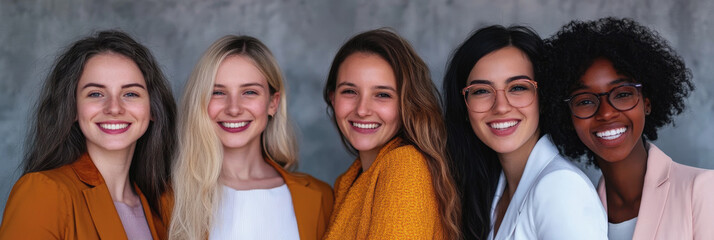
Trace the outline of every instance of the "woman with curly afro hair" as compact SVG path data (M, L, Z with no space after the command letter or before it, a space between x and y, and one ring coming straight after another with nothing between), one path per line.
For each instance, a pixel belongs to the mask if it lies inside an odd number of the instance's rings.
M691 74L682 60L663 38L653 31L630 19L605 18L590 22L572 21L552 37L546 40L546 59L549 63L541 69L544 81L539 82L541 88L542 112L553 120L542 123L544 131L549 133L563 155L576 159L585 154L590 164L600 167L603 175L598 184L598 194L608 214L610 239L714 239L714 191L710 188L714 181L714 171L694 168L676 163L653 144L649 142L657 139L657 131L660 127L673 122L673 117L681 113L685 107L684 100L694 88L691 79Z

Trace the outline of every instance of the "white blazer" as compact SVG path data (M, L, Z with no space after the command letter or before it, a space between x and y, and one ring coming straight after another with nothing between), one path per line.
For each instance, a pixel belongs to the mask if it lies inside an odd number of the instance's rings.
M544 135L537 143L529 156L522 176L504 216L495 239L607 239L607 232L608 226L606 213L594 188L588 177L573 164L562 157L548 135ZM488 239L494 239L494 229L495 211L497 204L505 189L506 180L502 171L498 184L491 211L492 221Z

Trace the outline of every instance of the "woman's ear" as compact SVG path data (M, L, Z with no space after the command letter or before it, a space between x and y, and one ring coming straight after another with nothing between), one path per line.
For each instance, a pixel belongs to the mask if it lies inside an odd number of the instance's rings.
M644 98L645 115L649 115L651 112L651 104L649 98Z
M334 91L330 91L329 94L330 103L333 107L334 105Z
M271 97L269 102L268 109L268 113L271 117L275 115L278 109L280 102L280 96L281 96L280 92L275 92Z

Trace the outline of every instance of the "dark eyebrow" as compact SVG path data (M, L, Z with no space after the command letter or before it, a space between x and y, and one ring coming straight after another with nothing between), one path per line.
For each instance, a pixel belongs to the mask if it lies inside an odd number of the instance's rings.
M375 86L374 89L390 90L395 92L397 91L393 88L389 86L379 85L380 86ZM356 85L350 82L344 82L337 84L336 88L338 88L342 86L356 87Z
M379 85L381 86L377 86L374 88L379 89L390 90L395 92L397 91L393 88L389 86L383 86Z
M127 84L122 86L122 89L126 88L137 87L141 88L142 89L147 89L142 85L137 83L133 83L131 84Z
M84 89L90 87L104 88L107 86L95 83L88 83L81 88Z
M93 83L88 83L81 88L83 89L90 87L105 88L106 88L106 86L101 84ZM138 87L143 89L147 89L142 85L137 83L131 83L133 84L128 84L124 85L121 87L122 89L134 87Z
M338 88L345 85L348 86L352 87L356 87L356 85L350 82L344 82L337 84L336 88Z
M506 80L506 84L507 84L514 81L519 80L525 79L529 80L533 80L529 77L524 75L517 75L519 76L514 76L509 78Z
M475 80L471 80L468 84L468 85L477 84L485 84L492 85L492 82L487 80L481 80L477 79Z
M632 82L631 79L625 78L620 78L616 79L610 82L608 85L617 85L622 83L631 82Z
M514 76L509 78L506 80L506 84L507 84L516 80L526 79L528 80L532 80L531 78L525 75L517 75L519 76ZM485 84L492 85L494 84L490 81L486 80L475 79L477 80L471 80L468 85L477 84Z
M626 78L618 78L608 83L608 85L612 86L613 85L618 85L623 83L632 82L634 82L630 79ZM579 90L588 89L589 87L581 83L583 82L580 81L579 80L573 88L571 88L570 92L578 91Z

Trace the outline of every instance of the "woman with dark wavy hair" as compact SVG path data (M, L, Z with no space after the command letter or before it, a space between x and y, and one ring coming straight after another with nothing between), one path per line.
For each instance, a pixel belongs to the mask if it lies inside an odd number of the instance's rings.
M6 205L0 232L1 239L165 239L170 210L165 204L170 196L168 189L170 161L174 148L175 136L175 104L168 83L148 49L121 31L104 31L77 41L59 57L45 83L35 114L34 125L30 132L24 164L24 174L14 186Z
M606 218L590 180L576 167L560 156L548 136L542 133L539 124L549 119L541 114L539 102L540 78L537 70L542 52L542 39L529 28L520 26L504 27L496 25L479 29L457 48L448 66L444 80L445 114L448 137L447 144L463 203L462 230L467 239L606 239Z
M684 62L662 37L655 32L630 19L603 18L595 21L571 21L547 41L549 66L544 67L547 81L543 81L544 113L551 118L543 127L552 134L553 140L563 154L575 159L585 155L589 163L600 167L602 174L597 190L608 214L610 239L714 239L714 190L714 171L695 168L676 163L651 142L658 138L657 129L673 121L673 117L683 112L685 99L694 88L689 70Z
M335 184L335 205L325 239L459 239L458 225L459 207L457 194L444 153L445 149L445 132L437 90L432 81L427 67L408 42L390 30L378 29L356 35L344 44L334 58L323 94L330 116L339 130L344 143L350 151L358 157L348 170L339 177Z

